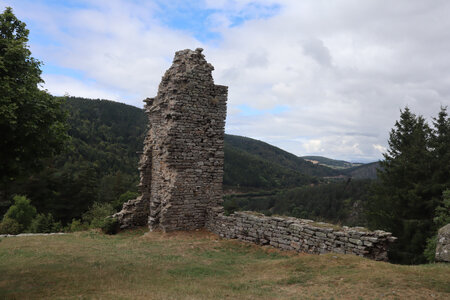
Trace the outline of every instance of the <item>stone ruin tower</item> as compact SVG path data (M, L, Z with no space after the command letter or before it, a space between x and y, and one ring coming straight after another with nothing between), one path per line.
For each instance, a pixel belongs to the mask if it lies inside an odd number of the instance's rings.
M139 164L140 176L139 190L141 194L137 199L131 200L124 204L122 211L114 215L119 221L122 228L138 226L148 224L151 230L160 229L164 231L197 229L205 227L206 217L209 209L220 205L222 197L223 165L224 159L224 130L226 114L227 87L214 84L212 73L214 67L206 61L200 47L193 51L188 49L176 52L172 65L163 76L156 97L144 100L149 122L148 130Z

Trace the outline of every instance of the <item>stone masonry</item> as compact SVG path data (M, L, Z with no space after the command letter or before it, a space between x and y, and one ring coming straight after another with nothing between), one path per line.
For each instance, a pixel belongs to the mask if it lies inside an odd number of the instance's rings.
M201 48L194 51L188 49L176 52L172 65L166 72L159 86L157 97L145 99L145 110L149 119L149 126L139 165L140 174L139 197L124 204L122 210L115 215L123 229L148 224L151 230L159 229L165 231L205 228L225 238L238 239L264 245L270 245L281 249L312 253L325 253L330 252L354 254L377 260L387 260L387 246L396 239L390 233L382 231L368 231L362 228L341 228L328 224L287 217L269 217L249 212L237 212L229 216L224 216L222 204L222 198L224 129L226 113L227 87L214 84L211 73L214 68L205 59Z
M139 166L141 176L140 187L141 196L124 204L122 211L116 214L122 228L143 225L148 222L150 229L160 229L164 231L197 229L205 226L207 208L220 205L222 197L223 165L224 154L223 149L225 119L226 115L227 87L214 84L212 73L214 67L205 60L202 49L198 48L194 51L188 49L176 52L172 65L166 72L161 81L156 98L146 98L145 110L149 118L149 126Z
M391 233L382 231L369 231L361 227L339 227L331 224L290 217L269 217L253 212L236 212L229 216L225 216L221 207L210 209L206 226L211 231L225 238L237 239L263 245L270 245L279 249L315 254L332 253L351 254L361 256L380 261L387 261L387 252L389 244L396 240Z

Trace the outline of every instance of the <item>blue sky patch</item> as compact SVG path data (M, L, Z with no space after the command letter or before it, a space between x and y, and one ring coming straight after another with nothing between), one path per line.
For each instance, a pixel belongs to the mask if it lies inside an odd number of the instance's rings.
M159 10L155 16L165 25L173 29L183 30L188 32L200 41L205 42L216 41L221 38L220 33L216 30L214 22L214 15L218 14L226 17L230 23L229 26L234 27L239 26L249 20L256 19L264 19L269 18L277 14L280 9L280 5L276 4L266 5L251 2L238 11L213 9L206 9L201 1L157 1Z
M52 64L46 64L44 63L41 68L44 74L53 74L62 75L78 79L79 80L88 80L84 74L84 72L70 68L67 68L60 66Z
M263 110L253 108L245 104L241 104L243 105L238 105L237 107L240 111L239 115L247 117L264 115L267 114L280 114L284 112L288 111L289 108L286 106L275 106L274 108L270 109L261 109Z

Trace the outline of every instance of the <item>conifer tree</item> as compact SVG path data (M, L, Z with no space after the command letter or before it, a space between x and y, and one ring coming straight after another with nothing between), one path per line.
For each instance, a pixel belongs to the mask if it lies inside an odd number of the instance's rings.
M442 203L442 192L450 187L450 118L448 115L446 107L441 107L441 111L439 112L438 117L433 119L433 123L434 127L431 135L430 144L431 153L433 157L433 172L432 183L433 181L432 192L435 198L441 198L437 201Z
M433 123L434 127L432 133L430 141L430 149L432 156L432 167L433 171L432 178L431 192L433 196L433 207L436 207L435 210L433 229L434 234L428 240L425 252L424 253L429 262L433 262L435 254L437 237L437 232L439 228L449 223L450 221L450 118L447 112L446 107L442 107L438 117L433 119Z
M411 264L425 262L423 254L427 238L431 235L433 216L436 204L433 200L433 194L430 187L433 173L432 162L432 157L428 147L430 140L431 131L423 117L415 115L406 107L401 113L400 120L396 122L390 134L388 151L384 155L384 161L380 162L379 182L375 185L369 211L369 223L371 227L390 231L399 239L391 249L390 254L390 261Z

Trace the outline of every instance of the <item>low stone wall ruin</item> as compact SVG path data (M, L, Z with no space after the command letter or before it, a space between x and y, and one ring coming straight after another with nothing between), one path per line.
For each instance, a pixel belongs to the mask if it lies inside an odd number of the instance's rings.
M360 227L339 227L325 223L289 217L269 217L252 212L235 212L229 216L225 216L222 207L216 207L209 210L206 228L224 238L242 240L261 245L268 245L285 250L289 250L314 254L332 253L352 254L380 261L387 261L387 253L388 245L397 239L390 233L382 231L369 231Z

